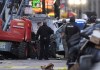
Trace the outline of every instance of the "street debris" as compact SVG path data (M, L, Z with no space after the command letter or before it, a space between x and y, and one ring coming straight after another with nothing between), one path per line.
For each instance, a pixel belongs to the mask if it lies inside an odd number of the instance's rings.
M50 63L50 64L42 66L41 67L42 70L55 70L53 69L54 65L55 64Z

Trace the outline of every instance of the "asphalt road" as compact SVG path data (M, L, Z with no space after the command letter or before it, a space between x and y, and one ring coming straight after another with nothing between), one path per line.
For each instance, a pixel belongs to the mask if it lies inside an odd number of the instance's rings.
M42 66L50 64L48 63L53 63L54 65L54 70L67 70L66 64L66 60L34 60L28 59L26 60L0 60L0 70L42 70L41 67Z

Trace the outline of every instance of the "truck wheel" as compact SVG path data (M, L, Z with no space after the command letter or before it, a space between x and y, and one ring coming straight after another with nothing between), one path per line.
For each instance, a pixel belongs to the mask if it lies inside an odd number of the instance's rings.
M13 57L12 55L13 60L14 59L18 58L18 43L12 43L11 49L10 52L15 56Z
M26 44L26 42L22 42L19 44L18 51L18 57L21 59L26 59L28 54L27 42Z

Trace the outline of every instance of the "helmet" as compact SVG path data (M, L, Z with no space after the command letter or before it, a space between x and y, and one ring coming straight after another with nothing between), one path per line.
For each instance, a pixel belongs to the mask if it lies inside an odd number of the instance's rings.
M70 17L70 22L75 22L75 17Z
M96 21L96 16L91 16L89 19L90 24L91 23L95 23Z

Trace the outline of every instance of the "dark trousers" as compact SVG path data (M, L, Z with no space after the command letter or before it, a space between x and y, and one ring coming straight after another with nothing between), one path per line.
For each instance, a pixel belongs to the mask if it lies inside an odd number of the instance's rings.
M40 54L39 59L45 58L43 59L48 59L48 55L49 43L49 39L41 39L40 42Z

